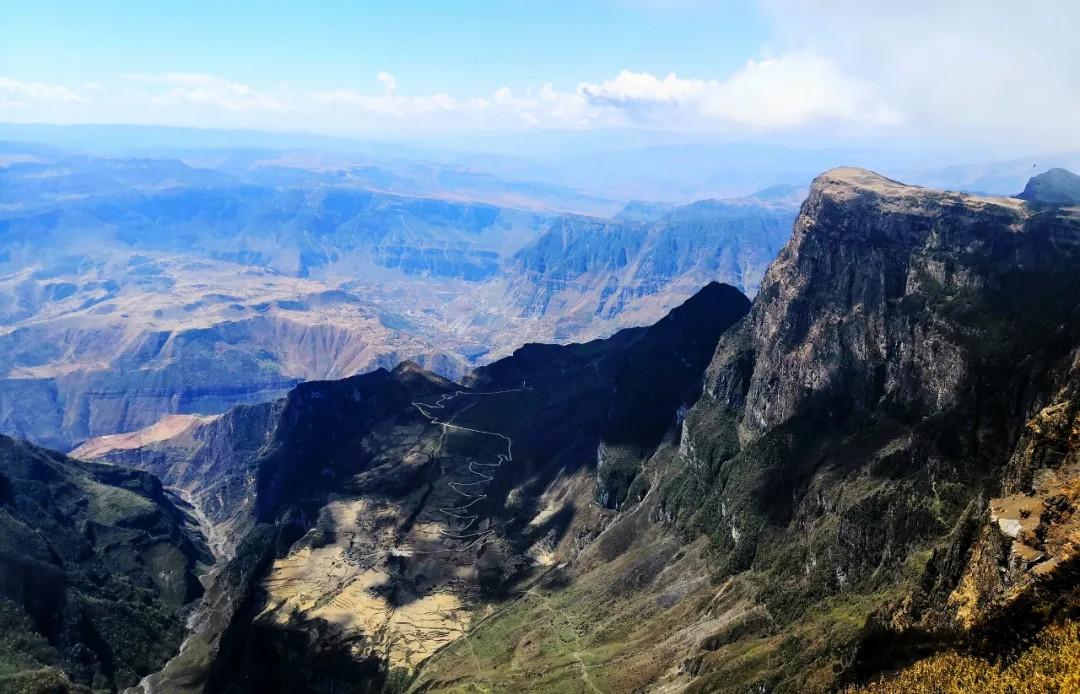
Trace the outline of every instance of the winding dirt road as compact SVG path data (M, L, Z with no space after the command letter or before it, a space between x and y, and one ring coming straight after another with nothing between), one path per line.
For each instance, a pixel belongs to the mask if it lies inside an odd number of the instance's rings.
M488 468L492 474L506 462L512 461L512 438L504 433L476 429L456 424L449 420L441 420L436 416L431 414L428 410L445 410L448 402L460 397L482 397L530 390L523 381L521 388L508 389L497 391L479 392L460 390L440 396L434 404L426 404L416 401L411 403L429 422L447 428L496 437L506 442L506 452L497 454L496 461L491 463L480 463L471 459L467 466L467 471L479 478L471 482L449 482L447 486L467 500L467 504L438 508L439 512L464 524L455 531L449 532L444 529L440 531L441 535L450 539L472 542L456 551L467 551L482 543L496 531L491 529L471 533L467 532L479 518L479 514L471 513L470 508L487 497L482 487L495 478L491 475L475 468Z

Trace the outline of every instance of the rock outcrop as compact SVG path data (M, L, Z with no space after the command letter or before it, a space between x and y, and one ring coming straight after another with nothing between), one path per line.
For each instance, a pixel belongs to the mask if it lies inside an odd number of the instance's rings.
M4 623L0 643L0 689L7 691L111 691L138 683L141 677L161 667L179 647L185 635L185 616L203 591L197 575L212 560L184 503L168 494L153 475L129 469L79 461L0 435L0 622Z
M1037 632L1077 614L1078 399L1080 382L1080 209L950 193L903 185L864 170L836 169L818 177L799 213L791 239L768 270L752 306L732 288L712 284L661 322L581 345L530 345L472 373L462 388L410 364L341 381L302 384L276 405L237 411L141 449L114 450L115 459L161 471L208 508L220 497L232 556L211 586L194 639L207 647L185 650L153 683L164 691L185 691L184 676L198 670L213 689L283 683L297 689L356 685L452 690L467 682L538 691L825 691L871 678L946 647L1000 657ZM206 655L197 668L184 656Z
M838 169L815 180L789 243L770 268L748 317L721 340L707 375L704 396L687 415L681 450L685 468L666 489L663 513L681 527L703 528L712 538L723 573L756 575L761 599L789 641L812 624L830 634L821 642L843 655L837 669L853 676L884 665L909 642L949 641L958 623L955 596L972 590L962 577L978 563L978 528L1004 529L1020 538L1040 523L1032 514L1040 502L1010 496L1009 476L1022 476L1014 453L1028 419L1051 402L1073 370L1073 351L1079 343L1074 265L1080 257L1080 214L1066 209L1047 210L1007 198L982 198L906 186L862 170ZM826 681L834 664L804 647L775 684L799 688ZM1024 545L989 560L995 566L1036 566L1045 549ZM881 609L871 622L893 637L864 636L858 626L872 614L875 600ZM1063 471L1041 477L1041 494L1060 495ZM993 620L992 604L982 600L965 624ZM830 603L852 611L822 619L818 611ZM901 618L886 605L903 605Z
M1024 191L1016 197L1032 203L1042 205L1080 205L1080 176L1060 167L1049 170L1030 179Z

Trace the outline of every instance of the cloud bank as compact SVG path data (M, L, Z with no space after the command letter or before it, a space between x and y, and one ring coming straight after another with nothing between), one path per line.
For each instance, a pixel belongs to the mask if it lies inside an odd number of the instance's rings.
M279 129L305 129L345 135L470 130L580 129L630 127L697 133L813 135L827 133L1014 141L1025 146L1059 149L1080 148L1080 58L1075 50L1075 27L1080 25L1080 3L1035 0L1022 6L1007 0L986 0L943 3L918 0L889 4L850 0L760 0L773 29L772 40L739 68L725 75L656 74L627 68L609 77L570 85L505 86L486 94L416 93L386 70L357 84L310 91L287 85L251 85L227 76L188 72L101 77L94 85L43 84L0 75L0 107L3 120L65 122L125 122Z
M888 3L853 0L762 0L778 44L805 46L841 68L851 79L876 86L876 94L903 115L907 127L915 133L950 138L975 138L990 141L1010 140L1019 144L1060 150L1080 147L1080 52L1076 51L1080 12L1080 4L1074 0L1031 0L1021 3L1014 0L908 0Z
M697 131L754 129L759 130L788 129L824 123L862 123L885 125L900 121L900 115L817 54L802 52L747 62L742 69L722 80L679 77L675 72L663 77L625 69L609 79L561 90L550 84L517 90L505 86L490 94L462 97L443 92L410 96L401 92L395 75L384 71L374 77L381 88L302 91L286 88L261 89L218 75L182 72L126 75L120 87L91 94L61 85L26 84L12 79L0 79L0 97L8 93L12 114L55 119L57 104L80 104L83 108L65 110L72 119L111 111L137 115L152 121L210 122L217 125L294 121L297 116L320 127L362 128L391 117L416 128L533 128L574 129L629 126Z

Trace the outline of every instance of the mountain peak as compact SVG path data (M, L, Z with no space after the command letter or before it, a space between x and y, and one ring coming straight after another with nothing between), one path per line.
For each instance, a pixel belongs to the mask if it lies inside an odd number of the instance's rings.
M1064 168L1053 168L1031 178L1028 182L1023 192L1015 197L1032 203L1038 203L1050 205L1080 205L1080 177Z
M843 166L827 170L815 179L814 184L826 184L847 185L853 187L877 190L886 189L917 189L919 187L901 183L870 170L858 167Z
M612 218L619 221L636 222L652 222L659 219L676 207L674 204L662 202L653 202L637 200L631 200Z
M759 364L752 380L740 380L730 368L712 369L719 379L712 392L740 394L733 400L747 403L742 424L748 438L786 421L802 410L811 392L872 408L882 398L935 412L952 405L939 394L956 391L967 367L954 365L936 372L945 359L941 354L920 354L913 364L890 363L897 353L890 347L868 352L867 345L900 345L912 333L912 317L896 309L903 302L909 307L937 296L928 287L938 287L945 296L959 295L986 286L998 286L1016 267L1016 258L1030 258L1038 247L1040 216L1015 198L984 197L906 185L861 168L837 168L826 172L813 181L810 195L796 222L792 239L771 265L752 310L750 324L760 328ZM874 361L882 365L878 376L849 368L849 363ZM1076 234L1073 220L1060 226L1063 237ZM979 263L962 267L957 258L964 254ZM1049 268L1056 268L1053 254L1038 259ZM886 332L886 324L908 326L894 333ZM852 319L852 315L870 316L865 322Z
M900 182L866 169L855 167L839 167L827 171L815 178L810 189L810 197L824 197L840 203L848 202L858 197L867 197L889 202L909 211L924 210L936 210L943 206L952 207L958 205L981 209L991 206L1003 207L1018 212L1023 212L1023 203L1015 198L977 195L968 193L938 190Z
M451 390L458 386L452 381L425 369L412 360L405 360L398 364L391 373L392 377L397 381L416 390L431 392Z
M938 192L912 185L905 184L886 177L873 171L856 167L838 167L829 170L816 177L811 184L809 198L824 198L842 203L859 198L899 200L913 200L939 194Z

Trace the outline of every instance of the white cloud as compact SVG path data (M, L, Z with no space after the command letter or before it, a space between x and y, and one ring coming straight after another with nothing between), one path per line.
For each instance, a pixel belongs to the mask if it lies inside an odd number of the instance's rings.
M396 81L392 89L387 85L385 94L373 95L347 89L313 92L297 97L308 106L326 106L340 111L349 112L359 115L365 114L410 119L442 112L454 112L460 109L459 102L450 95L443 93L413 97L396 95ZM385 85L387 81L380 79Z
M247 85L221 77L202 73L171 72L151 75L128 75L129 79L153 85L168 87L167 91L147 95L148 100L156 106L166 108L184 105L192 105L219 109L230 112L261 111L283 112L289 110L288 104L280 98L259 91Z
M580 129L609 126L643 126L676 130L789 129L825 120L893 122L892 112L866 93L865 86L840 74L832 65L810 53L800 53L749 63L725 80L686 79L673 73L663 77L626 70L603 82L580 84L568 91L549 84L517 91L506 85L489 94L459 97L443 92L415 95L401 94L397 78L385 71L374 75L382 90L335 89L300 91L286 88L260 89L222 76L188 72L126 75L123 82L110 88L96 82L83 84L82 93L94 93L101 106L98 121L138 120L144 122L240 127L292 127L299 121L309 128L346 133L388 129ZM0 94L33 95L40 112L50 112L45 96L56 102L71 101L88 102L87 98L67 87L39 85L0 80ZM45 114L41 120L58 120Z
M666 130L731 134L773 132L811 139L815 134L922 137L1062 150L1080 146L1080 59L1075 49L1076 27L1080 25L1080 2L1037 0L1018 7L1014 0L907 0L898 4L857 0L759 0L773 29L757 55L729 74L653 73L626 69L606 78L561 85L508 85L488 93L452 93L437 89L418 92L389 72L378 72L368 86L343 85L320 89L245 84L225 76L185 72L135 76L133 80L99 80L72 87L0 77L0 106L14 118L54 121L93 120L101 122L129 121L214 126L307 129L346 134L456 130L578 129L629 126Z
M377 74L377 80L382 83L387 94L394 94L397 89L397 80L392 74L382 71Z
M1025 4L1009 0L909 0L887 3L846 0L762 0L775 29L775 40L783 45L810 48L864 83L873 83L887 93L890 104L905 114L905 127L912 134L975 139L990 143L1008 142L1059 150L1080 147L1080 55L1076 50L1080 4L1074 0L1033 0Z
M773 59L749 62L727 80L684 79L672 73L663 78L647 73L624 70L611 79L596 83L582 83L572 90L561 90L550 84L517 92L506 85L487 95L462 98L443 93L407 97L399 93L397 79L385 72L376 77L384 87L382 94L340 89L289 95L288 102L299 111L311 110L317 119L321 110L331 109L339 118L358 125L371 117L388 118L424 126L446 128L539 128L578 129L607 126L638 126L700 130L791 129L821 122L858 122L889 126L900 119L897 113L872 95L872 91L864 84L843 75L828 62L811 53L796 53Z
M624 70L614 78L597 84L582 83L577 91L594 103L619 107L634 107L639 105L676 104L698 101L706 89L718 83L695 79L681 79L673 72L661 80L649 73L640 73Z
M899 122L900 115L876 96L869 85L845 75L827 60L809 50L758 61L750 60L740 70L724 80L683 79L672 73L661 79L648 73L622 72L613 79L597 84L581 84L577 91L591 103L624 111L629 118L664 123L683 123L703 127L738 126L758 129L795 128L820 122L855 122L874 125L889 125Z
M65 86L45 84L38 82L26 82L6 77L0 77L0 105L9 108L47 108L59 105L84 104L89 103L89 98Z
M323 109L332 109L339 119L346 118L355 123L361 123L372 116L398 119L401 125L417 124L445 128L495 128L502 129L520 127L583 127L599 121L602 115L578 93L561 91L548 84L538 89L530 88L519 94L508 87L502 87L489 95L460 98L444 93L406 97L398 93L396 80L385 72L377 76L385 88L384 93L375 94L345 89L322 91L293 95L294 102L300 110L309 109L317 114Z
M900 122L902 116L878 95L870 85L845 74L828 60L814 53L805 51L787 54L778 58L748 62L743 69L707 93L703 105L703 114L754 127L790 128L820 121L852 122L868 125L891 125Z

